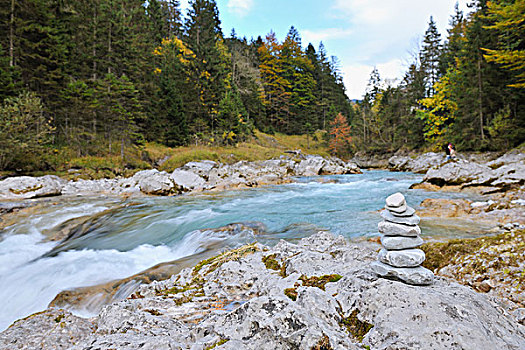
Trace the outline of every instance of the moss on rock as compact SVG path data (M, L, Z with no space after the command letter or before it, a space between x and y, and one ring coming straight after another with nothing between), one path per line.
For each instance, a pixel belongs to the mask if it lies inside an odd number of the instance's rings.
M427 243L420 247L426 252L426 261L422 264L439 275L456 279L460 283L470 286L480 292L490 292L513 302L519 307L525 307L525 230L516 230L511 232L507 232L492 236L488 236L472 239L455 239L447 242Z
M359 320L357 316L360 312L358 309L354 309L349 317L345 317L341 314L342 318L340 322L341 326L345 327L354 338L360 342L361 342L366 334L375 326L365 321Z
M315 276L309 277L302 275L299 279L303 282L303 286L311 287L315 287L319 288L324 291L325 289L326 284L330 282L335 282L339 281L342 277L341 275L336 274L332 274L330 275L324 275L319 277Z
M262 257L262 261L265 265L267 269L270 269L274 270L279 271L281 270L281 264L275 259L276 255L276 254L270 254L272 255L264 256Z

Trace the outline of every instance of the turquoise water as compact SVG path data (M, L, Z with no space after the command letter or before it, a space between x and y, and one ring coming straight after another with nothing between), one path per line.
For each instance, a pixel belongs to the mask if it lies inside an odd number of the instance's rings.
M267 244L274 244L280 239L297 239L324 229L351 238L376 235L379 212L387 196L398 191L405 195L409 204L417 209L421 201L426 198L466 197L462 194L437 193L408 189L410 185L421 181L421 175L383 171L367 171L360 175L328 176L296 179L294 183L250 189L173 197L148 197L124 201L113 198L59 198L56 203L0 233L0 304L0 331L16 319L44 309L60 291L77 287L93 285L133 275L161 262L174 260L203 251L213 243L217 250L257 240ZM56 242L44 242L45 234L64 221L77 217L94 214L127 204L100 217L87 226L87 234L69 241L58 249ZM204 232L196 230L219 227L238 222L260 222L265 229L265 233L259 236ZM471 226L464 229L428 224L422 220L423 235L436 236L466 236Z

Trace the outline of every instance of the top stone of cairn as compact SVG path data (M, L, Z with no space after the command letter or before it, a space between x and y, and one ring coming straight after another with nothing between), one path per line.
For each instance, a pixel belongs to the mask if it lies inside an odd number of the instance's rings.
M393 194L386 198L386 205L389 207L400 207L406 204L405 198L402 193L396 192L398 193Z

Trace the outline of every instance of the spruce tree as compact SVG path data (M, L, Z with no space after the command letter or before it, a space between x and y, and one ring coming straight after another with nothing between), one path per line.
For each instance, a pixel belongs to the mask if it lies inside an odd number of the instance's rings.
M425 33L422 45L421 56L421 66L425 73L425 80L427 91L427 96L432 96L434 93L434 85L437 81L439 77L439 65L442 46L441 43L441 36L438 31L432 16L431 15L428 28Z
M188 106L193 115L193 119L200 119L206 122L214 135L217 127L217 118L219 103L226 91L226 81L228 73L228 53L225 45L221 28L217 6L215 0L194 0L190 2L190 7L184 27L186 43L195 55L192 69L190 75L190 80L194 89L196 98Z

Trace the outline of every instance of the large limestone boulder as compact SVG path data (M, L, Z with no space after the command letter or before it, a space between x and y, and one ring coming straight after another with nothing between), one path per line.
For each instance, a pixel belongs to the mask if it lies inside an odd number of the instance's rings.
M429 169L422 181L441 186L444 185L488 185L498 177L496 175L489 166L463 160L449 161L440 167Z
M207 180L210 172L212 169L217 168L220 166L217 162L209 160L204 160L202 161L194 161L186 163L185 165L180 168L180 170L184 170L192 172L198 175Z
M60 195L65 184L65 181L54 175L47 175L40 177L31 177L27 176L15 177L11 177L4 180L0 181L0 199L25 199Z
M155 169L145 170L137 172L132 178L132 181L135 181L137 185L143 193L151 195L169 195L178 193L178 188L172 180L169 174L165 172L161 172Z
M518 163L522 163L525 162L525 153L520 150L512 150L497 158L487 163L486 165L494 169L495 169L508 164Z
M64 186L62 192L63 195L91 195L96 193L100 193L129 192L140 192L140 189L137 187L133 187L131 183L126 187L120 185L123 180L113 179L86 180L80 179L75 181L68 181Z
M446 161L446 156L440 153L429 152L418 156L414 158L407 156L394 156L388 159L388 164L390 169L397 171L409 171L417 173L424 173L428 171L431 167L439 166Z
M296 165L295 170L295 174L298 176L312 176L321 175L323 167L328 164L325 158L318 156L311 156L306 159L302 160Z
M502 166L493 171L495 175L496 179L491 183L492 186L503 187L508 187L517 186L525 184L525 163L522 161L518 161L520 162L509 163Z
M45 312L32 315L22 320L16 322L9 328L0 334L0 349L67 349L81 340L86 338L94 332L95 328L94 324L87 319L78 317L65 310L50 309Z
M362 168L383 169L387 169L389 165L388 162L390 155L386 154L368 155L363 152L357 152L352 159L352 160L358 167Z
M202 177L191 171L177 169L170 175L170 179L180 188L184 191L189 191L199 189L204 189L206 182Z

